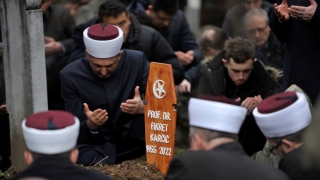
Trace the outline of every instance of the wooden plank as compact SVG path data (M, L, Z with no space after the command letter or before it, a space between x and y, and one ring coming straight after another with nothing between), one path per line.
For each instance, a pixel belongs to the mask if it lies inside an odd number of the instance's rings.
M155 165L162 173L166 173L170 162L174 155L174 148L176 125L176 113L175 105L177 102L174 82L173 77L172 66L168 64L156 63L152 62L150 65L150 69L148 79L146 94L146 103L144 116L145 116L146 149L147 163Z

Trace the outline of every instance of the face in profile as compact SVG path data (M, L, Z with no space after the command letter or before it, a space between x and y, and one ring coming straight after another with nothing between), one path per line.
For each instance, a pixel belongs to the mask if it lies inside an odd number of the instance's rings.
M246 10L248 11L254 8L261 8L263 3L263 0L242 0L244 1L243 3Z
M94 74L101 78L107 78L111 76L116 70L122 54L122 50L119 54L113 57L109 58L96 58L87 53L87 58L92 69Z
M130 17L130 16L125 13L127 12L124 12L122 13L116 17L110 17L104 16L102 20L104 24L111 24L116 26L120 28L123 32L124 43L125 42L126 42L130 29L131 22Z
M266 20L262 15L258 15L250 17L245 24L246 32L247 37L252 40L253 40L256 46L262 46L266 44L268 40L270 32L270 29Z
M252 71L253 67L254 60L252 59L250 59L243 63L236 63L231 57L228 63L224 58L223 60L224 66L227 68L228 74L232 81L233 81L235 85L239 86L244 84L248 79Z

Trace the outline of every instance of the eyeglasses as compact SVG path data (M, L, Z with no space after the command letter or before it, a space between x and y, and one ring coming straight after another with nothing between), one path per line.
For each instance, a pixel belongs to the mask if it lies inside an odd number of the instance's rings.
M257 30L259 34L260 33L261 33L265 30L267 30L265 29L269 26L267 25L266 27L253 29L247 30L247 33L251 34L255 34Z
M277 145L273 147L268 151L271 153L275 155L279 154L278 153L277 150L280 145L282 144L282 140L281 140L276 144Z

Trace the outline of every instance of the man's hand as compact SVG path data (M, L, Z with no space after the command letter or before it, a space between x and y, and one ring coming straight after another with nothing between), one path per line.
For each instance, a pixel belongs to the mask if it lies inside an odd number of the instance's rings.
M0 115L4 115L8 114L6 107L6 104L4 104L0 106Z
M246 108L247 110L247 115L251 114L252 110L256 107L257 103L255 99L254 101L254 98L250 97L248 97L242 102L241 106Z
M180 51L176 51L175 54L177 57L179 61L182 65L187 65L191 64L194 58L194 52L191 50L189 51L185 53L184 53Z
M92 131L98 131L98 128L102 126L108 119L108 113L105 111L107 110L97 109L94 111L93 112L91 111L86 103L84 103L84 110L87 117L88 118L87 123L88 128Z
M247 115L251 114L251 113L256 106L257 108L257 106L262 100L261 96L259 95L257 96L252 97L248 97L242 102L241 106L246 108L247 110ZM236 101L240 99L238 97L238 99Z
M309 0L310 2L310 6L307 7L299 6L292 5L292 6L288 8L288 11L291 17L295 18L308 22L312 19L317 8L317 2L316 4L315 0Z
M45 37L46 44L44 46L45 50L45 54L46 56L51 55L57 54L62 52L62 46L60 42L54 41L56 40L50 37L45 36L44 39Z
M281 22L285 22L289 20L290 16L289 17L288 7L287 0L282 0L282 3L279 5L276 4L276 3L273 5L274 11L276 15L279 19Z
M144 112L144 105L141 99L140 93L139 90L139 86L136 86L135 90L135 94L133 98L134 99L129 99L125 102L120 105L121 110L125 113L132 114L143 114Z
M254 96L254 98L253 98L256 102L258 105L262 100L262 98L259 94L258 96Z
M178 88L176 88L179 93L190 93L191 91L191 84L188 80L184 79L177 87Z

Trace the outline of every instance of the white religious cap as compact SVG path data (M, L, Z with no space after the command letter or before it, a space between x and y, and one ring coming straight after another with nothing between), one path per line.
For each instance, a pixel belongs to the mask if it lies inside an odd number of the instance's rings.
M91 26L84 30L83 35L84 44L85 44L87 52L92 56L98 58L108 58L116 56L120 52L122 44L123 44L123 33L121 29L116 26L109 24L108 25L104 24L96 24Z
M229 99L225 97L216 97L204 95L201 95L196 98L191 98L189 104L189 115L190 123L189 121L190 126L193 126L213 130L235 134L238 134L241 126L246 116L247 110L246 108L239 106L239 102Z
M41 112L31 115L22 121L22 128L25 141L28 148L31 152L50 155L62 153L67 152L75 148L77 141L79 130L80 124L78 118L70 113L63 111L44 111L46 112Z
M254 109L253 114L255 118L257 124L265 136L269 138L276 138L283 137L287 135L293 134L307 127L310 123L312 117L308 102L306 98L303 93L297 92L283 92L269 97L264 100Z

